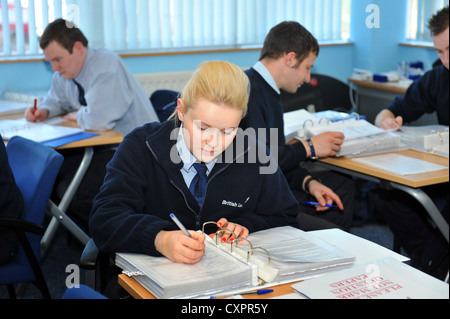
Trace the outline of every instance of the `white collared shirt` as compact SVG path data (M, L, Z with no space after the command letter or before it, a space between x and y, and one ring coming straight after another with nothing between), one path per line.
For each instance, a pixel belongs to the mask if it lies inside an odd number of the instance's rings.
M180 157L183 163L183 167L180 169L188 189L193 179L197 174L196 170L193 166L194 163L199 162L195 157L190 151L187 145L183 135L183 125L181 125L177 139L176 146ZM207 173L206 171L207 177L212 170L217 160L217 158L209 163L205 163L207 168Z
M269 71L262 62L258 61L253 67L263 78L278 94L281 94L281 92L277 86L277 85L273 77Z

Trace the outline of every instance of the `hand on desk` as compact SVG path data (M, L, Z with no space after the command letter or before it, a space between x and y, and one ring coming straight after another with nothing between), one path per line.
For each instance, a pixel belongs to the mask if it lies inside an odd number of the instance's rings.
M333 201L339 208L342 212L345 209L338 195L333 191L329 188L316 180L312 180L309 185L309 193L316 198L317 202L322 206L316 206L316 211L325 211L331 209L324 205L333 205Z
M388 118L386 119L382 122L380 127L383 129L391 129L400 128L403 124L403 118L400 116L399 116L395 118Z
M30 122L40 122L45 120L48 118L49 112L47 109L38 108L34 107L31 107L27 109L25 113L26 120Z
M173 261L179 263L194 264L200 261L205 251L205 243L204 245L205 236L199 232L189 231L189 232L193 238L189 237L182 231L160 231L156 237L155 244L156 249L163 255ZM224 217L217 222L217 227L233 231L236 236L242 238L246 238L249 233L248 229L238 224L229 222ZM230 242L236 239L231 232L223 232L221 235L222 240ZM214 237L215 233L209 236Z
M342 145L344 141L344 134L340 132L326 132L311 138L315 151L316 157L323 158L331 156L336 156L336 152L340 151ZM307 151L307 158L312 156L310 147L306 141L302 141Z
M395 115L389 110L385 109L380 112L377 116L375 120L375 125L383 129L392 129L401 127L403 124L403 118L400 116L395 117Z

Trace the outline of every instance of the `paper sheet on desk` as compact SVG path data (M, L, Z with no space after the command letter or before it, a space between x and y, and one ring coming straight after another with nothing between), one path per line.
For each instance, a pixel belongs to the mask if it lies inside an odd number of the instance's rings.
M355 158L351 159L356 162L394 173L400 175L411 175L430 172L447 169L447 167L429 162L418 159L412 158L407 156L396 154L382 154L384 155L371 156L369 157Z

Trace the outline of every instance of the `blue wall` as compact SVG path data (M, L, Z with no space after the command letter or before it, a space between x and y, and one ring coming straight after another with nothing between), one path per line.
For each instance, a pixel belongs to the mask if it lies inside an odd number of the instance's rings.
M353 68L367 69L376 72L395 70L398 61L423 61L427 69L431 68L431 64L438 58L434 50L418 48L401 47L397 44L404 40L405 32L407 0L352 0L352 23L351 30L353 46L337 46L323 47L312 72L325 74L335 77L345 82L351 76ZM128 58L123 59L133 73L168 72L172 71L191 70L203 61L213 59L230 61L242 67L251 66L257 61L259 54L258 50L241 52L176 55ZM28 62L26 63L10 63L0 64L0 93L5 90L21 91L38 90L45 90L50 87L52 72L48 63L36 62ZM367 28L366 19L370 13L366 13L366 7L370 4L376 4L380 9L380 28Z

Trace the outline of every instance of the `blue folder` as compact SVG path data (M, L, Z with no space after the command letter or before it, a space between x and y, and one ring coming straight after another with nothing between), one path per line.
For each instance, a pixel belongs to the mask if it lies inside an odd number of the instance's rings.
M98 133L81 132L76 134L48 141L41 143L49 147L56 148L77 141L93 137L99 135Z

